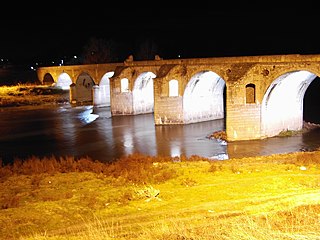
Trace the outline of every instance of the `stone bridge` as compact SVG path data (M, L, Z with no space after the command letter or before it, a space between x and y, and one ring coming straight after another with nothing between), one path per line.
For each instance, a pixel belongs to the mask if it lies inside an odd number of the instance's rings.
M141 61L134 61L132 57L121 63L42 67L37 69L38 78L44 84L70 89L70 102L77 104L91 103L94 107L103 107L110 106L112 116L119 115L129 115L153 113L155 125L186 124L225 118L227 141L261 139L278 135L281 131L294 130L301 130L303 126L303 101L304 95L310 83L320 75L320 55L290 55L251 56L163 60L156 55L155 60Z

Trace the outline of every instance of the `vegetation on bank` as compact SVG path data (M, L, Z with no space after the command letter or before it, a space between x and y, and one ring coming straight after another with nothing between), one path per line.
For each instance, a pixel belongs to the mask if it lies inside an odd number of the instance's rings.
M53 157L40 159L35 157L23 161L18 159L12 165L2 165L0 169L0 233L1 239L238 239L318 239L320 228L320 152L316 151L266 156L253 158L231 159L222 161L205 159L197 156L185 157L156 157L134 154L121 158L111 163L104 163L87 158L76 159L72 157L58 158Z
M20 84L12 86L0 86L0 105L2 108L9 107L28 106L32 106L50 104L50 105L55 104L64 104L69 102L69 91L58 88L43 85L25 84Z

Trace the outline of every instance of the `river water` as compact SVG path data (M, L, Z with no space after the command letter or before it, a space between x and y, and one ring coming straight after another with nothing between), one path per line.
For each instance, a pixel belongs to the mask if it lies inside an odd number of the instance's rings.
M111 117L110 108L94 108L90 105L74 107L67 104L58 106L24 107L5 108L0 111L0 157L5 164L11 162L16 158L24 159L33 156L41 157L60 156L73 156L77 157L86 156L104 162L111 162L123 156L135 153L140 153L153 156L178 156L183 155L187 156L196 155L214 159L227 159L239 157L266 155L277 153L286 153L298 151L315 150L320 146L320 129L315 129L304 134L288 137L275 137L262 140L239 141L228 143L208 138L211 133L225 129L225 123L224 119L184 125L155 126L153 114L147 114L132 116L117 116Z

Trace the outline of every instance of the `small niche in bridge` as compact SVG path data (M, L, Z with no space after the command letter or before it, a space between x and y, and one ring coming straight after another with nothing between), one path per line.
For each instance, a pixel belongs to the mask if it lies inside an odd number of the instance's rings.
M121 78L121 92L129 92L129 82L127 78L123 78L122 80Z
M179 95L178 92L178 80L170 80L169 83L169 97L175 97Z
M255 85L251 83L249 84L247 84L246 87L246 103L248 104L255 103L255 94L256 96L255 89Z

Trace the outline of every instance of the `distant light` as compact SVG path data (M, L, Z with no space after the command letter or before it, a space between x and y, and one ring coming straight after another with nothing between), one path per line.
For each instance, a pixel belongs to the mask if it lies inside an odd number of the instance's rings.
M179 54L178 57L179 58L182 56Z
M74 56L75 60L77 57L75 54Z

